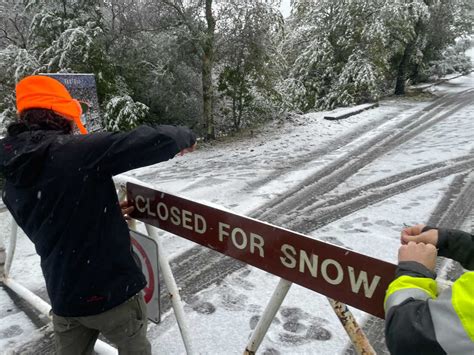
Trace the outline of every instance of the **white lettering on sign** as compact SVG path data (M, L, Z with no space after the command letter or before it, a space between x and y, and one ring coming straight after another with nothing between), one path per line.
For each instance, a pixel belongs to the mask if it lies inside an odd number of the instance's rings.
M242 250L246 249L249 245L249 250L251 254L255 254L258 249L258 255L263 258L264 256L264 239L259 235L251 232L249 235L242 229L237 227L231 229L231 226L223 222L219 222L218 227L218 238L220 242L224 242L224 239L229 237L232 243L237 249Z
M344 275L343 272L342 266L336 261L332 259L325 259L321 264L321 273L323 277L326 281L327 282L333 285L337 285L341 283L343 280ZM329 265L333 265L335 268L337 272L337 276L333 279L330 278L327 272L327 269Z
M296 248L290 244L283 244L280 250L282 254L279 259L282 265L287 268L296 270L300 273L315 278L319 277L327 283L334 286L340 285L345 280L349 282L353 294L363 293L366 298L372 298L381 280L381 276L375 275L370 280L366 271L356 270L351 266L343 266L339 261L329 258L324 259L319 255ZM169 207L165 202L161 201L154 207L151 199L136 194L135 204L138 211L151 217L155 217L164 222L168 221L174 225L203 235L207 230L207 223L204 217L191 211L173 206ZM235 227L222 222L218 222L218 241L229 244L241 251L247 251L252 254L258 254L262 259L265 255L264 250L265 241L263 237L255 233L247 231L240 227Z
M156 217L156 213L155 215L150 209L150 202L149 198L145 199L143 196L137 195L135 201L136 199L136 206L138 211L144 213L142 212L146 212L149 216ZM139 203L144 203L146 204L142 207L140 207Z
M281 263L288 268L295 268L297 263L296 264L296 259L293 257L296 255L296 251L294 247L290 245L286 244L282 245L281 250L285 256L286 257L280 257ZM289 253L290 251L292 254L291 256Z
M189 230L193 230L193 225L191 224L192 220L192 213L189 211L183 209L182 212L182 218L183 224L182 222L183 227Z
M231 235L232 242L234 245L236 247L241 250L245 249L247 245L247 240L245 232L240 228L237 227L232 230ZM241 243L238 242L238 239L241 239ZM240 238L237 237L240 236Z
M368 283L369 285L367 274L365 271L361 271L356 279L354 267L348 266L349 273L349 277L351 285L352 292L357 294L362 284L364 285L364 293L367 298L371 298L381 278L376 275L368 287Z
M170 209L164 202L160 202L156 205L156 209L154 212L151 208L151 202L149 198L144 198L143 196L137 195L135 198L135 204L138 211L152 217L157 217L162 221L169 221L176 226L181 226L186 229L193 231L199 234L204 234L207 230L207 223L203 216L186 210L181 210L177 207L173 205Z
M264 248L263 250L264 243L264 239L259 235L254 233L250 233L250 252L253 254L255 252L255 248L257 248L259 252L260 257L264 258Z
M225 230L223 229L227 229L227 231L230 227L229 225L221 222L219 222L218 229L218 233L219 241L222 242L223 242L224 238L229 236L228 232Z
M309 258L306 252L307 251L302 250L300 255L299 270L303 274L305 270L305 266L307 267L313 277L317 277L318 263L318 257L317 255L311 254L311 261Z
M203 216L199 215L200 214L195 214L194 216L195 218L194 229L197 233L201 234L205 233L207 229L207 225L206 221Z
M179 209L176 207L171 207L170 212L171 210L171 223L172 223L177 226L181 225L180 224L180 217L179 213L180 213Z
M169 214L167 206L162 202L160 202L159 204L158 202L157 209L158 216L162 221L166 221L169 217Z
M304 274L309 273L313 278L318 278L318 269L320 258L318 255L310 254L303 250L298 251L291 245L287 244L283 244L281 248L282 255L280 258L281 264L290 269L294 269L298 266L298 271ZM362 284L365 297L370 298L372 297L379 282L382 278L376 275L369 283L367 271L360 271L356 276L356 270L352 267L348 265L347 270L352 292L358 294L361 290ZM332 285L338 285L343 282L345 275L344 269L340 263L333 259L323 259L320 264L320 273L322 278L328 283Z

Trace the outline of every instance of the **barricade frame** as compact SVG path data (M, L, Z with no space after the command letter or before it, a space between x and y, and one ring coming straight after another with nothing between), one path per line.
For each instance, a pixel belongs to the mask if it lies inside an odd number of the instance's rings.
M170 297L186 353L191 355L195 353L185 315L184 308L176 281L173 275L167 255L159 237L157 227L144 223L148 236L157 242L159 254L159 266ZM51 318L50 312L51 306L46 302L25 287L9 276L14 257L18 232L18 226L12 216L9 250L5 250L4 240L0 237L0 281L39 312ZM268 331L270 325L293 283L281 278L274 291L256 327L253 332L243 354L255 354ZM328 298L330 304L345 330L358 354L375 354L374 350L366 336L347 306L341 302ZM130 182L153 189L154 187L139 180L123 175L117 175L114 179L119 201L126 199L126 184ZM117 354L117 350L104 342L97 340L94 350L100 354ZM130 229L137 230L136 221L132 220L128 222Z

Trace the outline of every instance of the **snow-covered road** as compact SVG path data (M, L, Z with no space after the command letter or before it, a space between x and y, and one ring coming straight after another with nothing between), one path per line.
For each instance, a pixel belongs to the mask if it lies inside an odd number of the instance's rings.
M437 100L393 99L384 100L379 107L341 121L328 121L321 118L327 113L314 113L274 122L251 136L202 147L197 152L157 165L132 171L129 175L151 184L161 190L263 219L389 262L395 262L400 230L404 225L428 221L447 192L453 190L451 184L455 177L472 171L474 146L474 74L433 88ZM163 233L161 237L186 301L185 311L192 331L195 349L202 354L241 354L245 348L248 338L279 280L274 276L215 254L184 239ZM260 348L262 354L329 354L344 353L348 339L325 297L294 284ZM8 295L0 289L0 349L15 348L35 331L35 325L12 304ZM38 259L30 242L23 235L19 241L12 276L40 295L46 297ZM161 325L148 327L155 354L183 354L184 350L172 311L163 314ZM9 226L5 214L1 214L0 228L8 236ZM471 173L457 182L466 184L474 178ZM367 315L353 309L357 318L363 322ZM472 224L463 220L465 229Z

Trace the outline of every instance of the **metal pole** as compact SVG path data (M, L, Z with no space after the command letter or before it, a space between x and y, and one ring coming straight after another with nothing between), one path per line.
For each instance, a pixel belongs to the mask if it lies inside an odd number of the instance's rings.
M2 281L5 276L4 271L5 273L6 250L5 252L5 250L4 237L0 235L0 281L1 279Z
M0 243L0 281L4 279L5 275L4 276L5 268L5 262L6 256L4 244L1 241L3 241L3 238L0 238L1 239Z
M18 226L16 222L13 217L12 215L11 218L11 225L10 242L8 247L8 251L7 251L5 264L4 273L5 278L8 278L16 248Z
M350 311L346 305L338 301L328 298L329 302L334 310L339 319L350 338L353 345L356 351L360 355L375 355L376 353L370 343L362 329L358 324L353 315Z
M39 312L51 318L49 314L51 307L48 303L22 285L17 282L11 278L5 278L4 285L8 287L13 291L21 298L26 301L34 308Z
M51 306L46 302L29 290L14 280L10 278L5 278L2 283L13 291L20 297L29 303L33 307L42 314L43 314L50 318L50 312ZM97 353L107 355L117 355L118 353L116 349L106 343L102 342L101 340L97 340L94 349Z
M292 283L281 278L272 295L270 300L262 316L259 320L255 328L249 341L246 349L244 353L246 355L251 355L255 354L262 341L268 330L274 318L286 296L292 284Z
M162 244L155 227L145 224L148 234L158 243L159 264L163 278L170 296L178 325L187 354L190 355L194 354L192 347L191 339L189 329L185 320L184 309L177 285L172 273L167 257L164 252Z

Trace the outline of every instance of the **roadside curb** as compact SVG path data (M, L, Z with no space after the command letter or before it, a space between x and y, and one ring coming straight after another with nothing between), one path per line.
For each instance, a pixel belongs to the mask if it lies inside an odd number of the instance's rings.
M346 118L357 114L367 110L375 108L379 106L378 102L370 104L369 104L363 107L348 112L344 112L340 114L335 113L337 114L326 116L324 116L324 119L331 120L338 120Z

